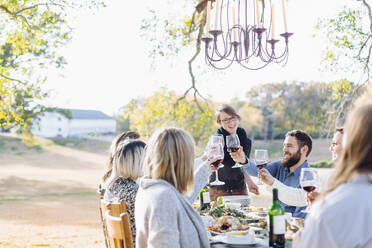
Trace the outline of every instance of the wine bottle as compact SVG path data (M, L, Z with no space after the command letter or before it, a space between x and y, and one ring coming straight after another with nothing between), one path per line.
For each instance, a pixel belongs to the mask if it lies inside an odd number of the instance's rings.
M210 199L209 190L208 186L205 186L200 192L200 210L203 210L209 207L210 207Z
M284 209L280 204L278 200L278 191L275 187L273 190L273 203L269 211L269 246L275 248L284 248L285 246L285 222Z

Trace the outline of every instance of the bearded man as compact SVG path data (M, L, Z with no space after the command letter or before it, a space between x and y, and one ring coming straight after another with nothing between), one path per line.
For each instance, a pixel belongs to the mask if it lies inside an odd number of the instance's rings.
M265 169L258 170L254 163L250 161L243 166L243 170L253 176L257 176L261 173L265 172L269 172L275 180L287 186L297 188L301 188L299 180L300 178L300 173L302 168L310 168L307 159L312 149L312 140L310 136L301 130L293 130L286 134L283 144L283 159L275 162L269 163ZM307 215L301 211L306 207L300 207L286 204L279 199L280 203L283 207L285 212L291 212L293 217L303 218Z

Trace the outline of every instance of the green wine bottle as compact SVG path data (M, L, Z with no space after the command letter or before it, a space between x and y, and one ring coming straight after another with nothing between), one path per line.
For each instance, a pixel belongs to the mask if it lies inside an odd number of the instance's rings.
M205 186L200 192L200 210L203 210L210 207L210 201L209 190L208 186Z
M269 211L269 246L275 248L284 248L285 246L285 222L284 209L280 204L278 200L278 191L275 187L273 190L273 203Z

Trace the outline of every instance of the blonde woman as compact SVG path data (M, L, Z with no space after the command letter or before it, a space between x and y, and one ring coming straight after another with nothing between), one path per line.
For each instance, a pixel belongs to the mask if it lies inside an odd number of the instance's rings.
M137 132L133 131L126 131L115 137L111 144L109 154L109 158L107 168L107 170L102 179L102 184L99 185L99 190L105 190L106 180L110 177L112 170L112 165L114 157L114 153L115 154L120 143L121 143L128 139L138 139L141 137L140 136Z
M343 151L340 158L337 160L335 170L330 180L328 189L324 192L324 197L315 202L309 215L305 222L305 227L296 247L300 247L355 248L372 247L372 102L358 107L348 116L343 143Z
M142 163L144 156L145 143L140 140L129 139L119 145L117 150L113 157L113 165L110 177L107 179L108 183L104 196L104 200L107 202L119 203L121 201L125 200L128 214L129 216L133 241L135 241L135 236L136 232L134 211L136 195L138 190L138 185L135 181L143 175Z
M137 232L136 242L138 248L179 247L209 247L209 242L205 227L199 215L193 208L191 204L196 198L202 187L206 184L211 173L208 167L210 163L206 162L194 171L194 142L192 137L186 132L180 129L174 128L165 128L154 133L148 144L144 163L144 167L147 169L146 176L140 180L139 185L140 187L137 194L135 209Z

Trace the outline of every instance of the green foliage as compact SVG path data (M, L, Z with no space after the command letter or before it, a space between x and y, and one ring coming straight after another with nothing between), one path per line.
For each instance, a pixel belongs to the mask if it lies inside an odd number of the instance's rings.
M52 67L59 68L64 66L66 62L59 52L59 48L67 43L71 38L72 31L67 22L67 15L71 10L83 7L97 7L103 4L98 0L85 0L77 2L73 1L57 0L49 0L41 2L36 0L26 0L22 1L6 0L0 2L0 13L1 17L0 22L1 33L0 50L0 129L8 129L17 126L23 131L29 132L32 124L31 120L46 111L51 111L54 109L48 109L40 103L42 99L48 96L48 92L45 92L42 88L42 84L46 79L45 75L47 70Z
M336 71L340 70L348 72L352 72L361 73L368 72L366 80L369 80L369 71L371 66L370 55L370 47L372 46L371 27L370 28L371 21L366 6L360 0L359 3L352 3L347 6L334 17L320 20L316 26L318 36L324 33L329 42L329 44L324 52L324 61L325 68L331 71Z
M165 57L168 59L173 55L177 54L185 47L195 44L196 35L196 31L198 31L201 23L204 20L203 13L196 13L193 20L192 18L192 14L195 9L193 7L197 5L198 1L192 0L194 1L184 1L184 3L180 2L169 1L166 3L168 7L167 10L161 9L157 9L157 4L149 11L147 16L142 20L141 29L141 36L150 42L148 44L149 57L153 59L154 62L157 57ZM185 9L185 15L181 16L174 16L174 13L178 13L180 8ZM162 13L162 11L166 11L166 13Z
M312 163L310 165L311 167L316 168L332 168L333 166L333 162L329 161L318 161L320 162Z
M176 126L190 132L194 138L196 142L205 142L208 138L216 129L213 108L205 103L201 104L205 111L201 112L197 107L193 99L186 98L182 99L172 91L168 91L163 88L147 98L133 100L124 108L124 112L116 117L120 119L129 119L130 123L130 130L137 130L142 136L147 137L151 135L157 128L164 126Z

